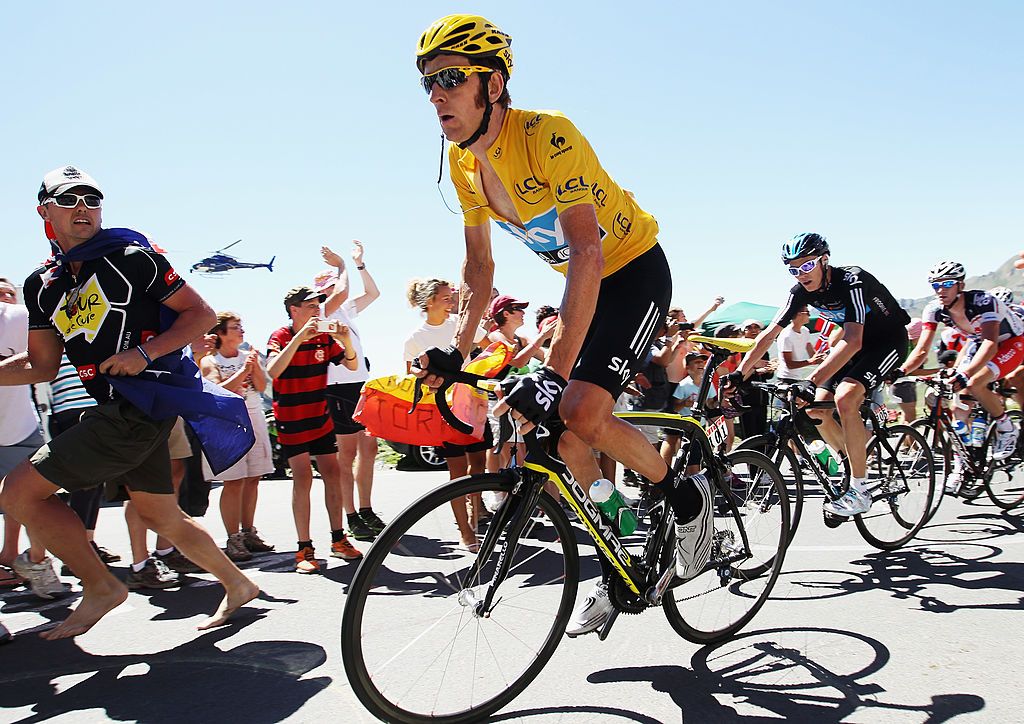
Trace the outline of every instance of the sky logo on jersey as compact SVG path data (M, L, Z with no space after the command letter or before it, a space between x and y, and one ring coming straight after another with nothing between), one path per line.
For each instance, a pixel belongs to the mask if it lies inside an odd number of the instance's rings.
M51 321L66 341L80 334L85 335L85 342L92 343L96 337L111 308L110 304L98 283L94 274L81 289L74 309L69 309L67 302L70 295L65 295L65 304L57 309L51 317Z
M567 263L569 256L569 247L564 237L556 209L552 207L548 211L525 222L524 229L504 221L495 222L503 229L524 243L527 247L550 265L555 266ZM605 229L599 226L600 239L604 239L607 233Z

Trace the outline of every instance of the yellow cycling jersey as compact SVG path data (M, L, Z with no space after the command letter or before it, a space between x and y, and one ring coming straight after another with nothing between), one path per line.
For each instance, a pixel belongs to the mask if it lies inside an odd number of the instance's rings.
M477 181L477 160L473 154L452 144L449 150L451 177L458 194L466 226L484 225L490 217L557 271L566 274L570 250L557 217L563 210L578 204L591 204L595 209L600 230L604 263L602 278L609 276L657 244L658 225L654 217L640 208L631 195L616 184L601 165L591 145L567 117L556 111L534 111L508 109L498 139L488 150L488 158L512 202L524 228L495 215Z

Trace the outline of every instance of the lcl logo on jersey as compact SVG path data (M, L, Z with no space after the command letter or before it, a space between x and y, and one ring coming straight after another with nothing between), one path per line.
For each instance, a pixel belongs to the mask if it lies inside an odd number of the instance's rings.
M66 341L80 334L84 335L85 341L90 343L94 341L111 308L110 304L94 275L81 289L73 309L69 308L67 296L63 305L59 305L51 317L51 321Z
M590 190L590 187L582 175L577 177L571 178L559 185L556 190L556 198L562 203L577 201L587 196Z
M537 203L541 200L544 187L541 181L534 176L515 182L514 189L518 197L525 202L529 204L533 204Z
M622 240L626 238L630 234L633 221L618 211L613 222L612 230L616 238Z

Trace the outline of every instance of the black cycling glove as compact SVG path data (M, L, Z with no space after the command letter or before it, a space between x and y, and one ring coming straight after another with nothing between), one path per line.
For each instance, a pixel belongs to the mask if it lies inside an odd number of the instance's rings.
M805 380L792 383L790 389L796 398L809 402L814 402L817 387L815 383L809 380Z
M889 371L884 377L884 381L888 383L893 383L900 378L906 376L903 370L899 368L894 369Z
M737 389L746 383L743 373L738 370L736 370L721 377L721 386L726 389L733 388Z
M521 414L527 421L536 425L540 424L557 413L561 396L567 384L566 380L549 368L543 367L527 375L507 380L501 385L505 400L511 409Z
M464 360L462 353L453 345L443 348L432 347L424 352L428 358L428 372L443 377L447 375L461 371ZM413 366L419 367L418 358L413 361Z

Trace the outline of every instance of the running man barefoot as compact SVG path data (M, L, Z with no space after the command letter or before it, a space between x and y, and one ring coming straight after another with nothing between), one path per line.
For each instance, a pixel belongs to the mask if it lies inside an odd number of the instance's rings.
M38 212L51 232L54 257L27 278L24 289L30 329L27 351L0 362L0 385L28 384L54 379L64 349L88 392L99 404L85 413L80 423L55 438L7 475L0 488L0 506L23 522L33 538L64 561L82 581L83 599L67 619L41 636L51 640L81 635L127 598L127 587L111 575L92 548L79 517L55 496L59 489L84 490L111 479L124 484L146 525L171 540L187 557L217 577L226 589L226 598L206 626L222 623L239 607L257 595L258 589L226 557L207 532L178 507L171 483L168 438L175 419L156 420L126 400L111 387L117 376L132 376L158 394L159 375L147 370L155 359L163 372L186 343L210 329L216 321L210 306L178 276L163 256L150 248L144 236L128 229L101 228L102 193L94 178L69 165L46 174L38 196ZM178 313L177 319L165 331L159 331L162 305Z

